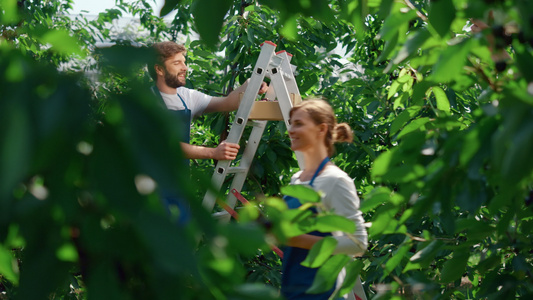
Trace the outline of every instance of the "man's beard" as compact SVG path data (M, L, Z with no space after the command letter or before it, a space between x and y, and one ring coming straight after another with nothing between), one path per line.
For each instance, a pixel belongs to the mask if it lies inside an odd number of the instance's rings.
M164 75L165 82L168 86L174 88L178 88L185 85L186 83L185 81L181 81L178 76L179 74L174 75L172 74L171 74L165 70L165 77Z

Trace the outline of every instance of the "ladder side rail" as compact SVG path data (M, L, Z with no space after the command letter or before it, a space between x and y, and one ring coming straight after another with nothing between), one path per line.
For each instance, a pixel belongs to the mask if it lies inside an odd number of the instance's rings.
M272 68L270 71L271 82L274 86L275 91L279 106L282 113L285 125L286 125L287 130L290 126L289 119L289 114L291 107L292 109L292 104L290 96L288 92L287 87L279 68Z
M266 127L267 121L254 121L254 125L246 146L246 147L241 159L240 165L245 165L247 171L236 174L233 179L230 188L230 192L234 189L239 191L241 190L248 175L250 167L252 163L263 134ZM233 209L236 205L237 199L233 193L228 193L226 200L226 204ZM229 215L227 216L221 217L221 221L229 221L230 217Z
M271 59L274 54L275 44L265 43L263 45L250 80L235 116L235 119L232 125L226 141L232 143L238 143L241 138L248 120L249 115L267 71ZM220 160L217 164L211 180L214 187L219 191L222 186L231 163L231 160ZM212 210L216 202L216 196L213 192L208 190L203 200L202 204L208 211Z
M238 143L241 137L248 120L249 115L265 76L270 61L274 53L275 46L267 43L262 45L262 49L248 85L235 116L235 119L227 138L227 141L233 143Z
M291 100L289 107L286 102L281 102L279 103L282 114L286 125L288 131L290 127L289 120L290 120L289 113L291 108L302 101L300 93L295 79L294 72L295 67L289 63L293 56L284 51L277 54L283 58L281 66L282 74L285 80L286 89L289 94ZM303 154L299 151L295 151L295 153L300 169L303 170L305 166L304 165L304 161Z
M292 107L293 107L292 100L287 87L287 82L291 87L291 93L297 97L301 97L295 82L294 76L287 81L285 80L283 75L279 68L273 68L270 70L270 77L275 89L276 94L280 108L287 130L289 130L290 126L290 118L289 114ZM295 151L297 159L300 169L304 169L304 164L303 155L299 151ZM288 66L291 75L292 71L288 63L288 59L284 59L284 61L280 67L285 66L285 72ZM287 56L286 54L283 55Z

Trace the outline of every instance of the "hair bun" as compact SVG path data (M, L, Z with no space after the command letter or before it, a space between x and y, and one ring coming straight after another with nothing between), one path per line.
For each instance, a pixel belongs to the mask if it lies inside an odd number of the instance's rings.
M346 142L351 143L353 140L353 132L350 126L346 123L340 123L335 125L333 137L334 142Z

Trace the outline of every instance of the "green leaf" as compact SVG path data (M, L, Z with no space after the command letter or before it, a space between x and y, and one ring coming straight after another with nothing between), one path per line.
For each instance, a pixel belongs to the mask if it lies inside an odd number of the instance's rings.
M426 128L423 126L431 120L427 117L421 117L423 118L416 119L412 121L406 126L404 128L398 135L397 138L399 139L408 134L415 131L419 130L423 130Z
M73 262L77 262L78 260L78 254L76 249L73 244L69 243L65 243L61 247L57 249L56 254L58 258L59 259L63 261Z
M361 203L360 209L363 213L367 213L371 210L378 206L388 202L391 197L391 192L389 188L385 187L375 187L369 194L365 195L364 199Z
M399 114L394 120L391 125L390 134L392 136L398 132L409 121L421 110L421 106L411 106L406 109Z
M533 122L527 122L522 127L518 128L511 138L512 144L509 145L508 150L503 159L502 166L502 172L503 174L509 182L518 182L525 178L531 178L532 173L533 163L530 158L531 153L533 153L533 139L531 138L533 135ZM531 118L532 114L529 114Z
M382 275L382 280L392 272L394 271L394 270L401 262L406 256L411 247L412 246L408 243L404 243L406 244L401 245L394 253L391 258L388 259L385 265L384 272L383 277Z
M210 48L214 48L219 41L219 35L221 31L224 19L224 17L233 3L229 0L198 0L193 2L192 12L198 32L203 42Z
M0 206L6 205L12 190L16 185L25 175L30 165L32 144L31 124L30 117L24 106L21 105L22 101L8 107L6 118L3 120L6 129L0 135L0 139L3 143L0 149L0 175L4 179L0 181Z
M379 38L383 39L387 41L392 39L398 32L399 28L403 25L409 22L417 16L415 10L410 10L406 13L400 12L396 12L390 15L386 18L382 28L379 34Z
M431 80L437 82L445 83L453 80L457 78L462 72L466 62L468 53L472 47L473 43L471 39L464 39L460 41L460 42L445 49L440 56L438 61L433 67L431 75L429 76L427 80Z
M354 26L357 39L361 39L364 35L363 34L365 30L365 26L364 19L368 14L367 0L362 1L352 1L340 2L341 6L341 11L344 18Z
M379 155L375 160L371 170L373 179L374 178L381 177L387 173L390 167L393 163L393 159L396 153L397 148L393 148L393 149L385 152Z
M390 203L386 203L386 204L380 207L376 212L372 221L372 225L369 230L369 234L374 238L380 235L385 232L392 232L395 230L398 223L395 219L395 215L400 210L395 206Z
M323 232L327 232L340 231L349 233L353 233L355 230L355 224L350 220L342 216L338 215L326 215L322 216L318 216L316 219L316 230Z
M382 52L378 58L377 62L382 62L386 60L390 59L393 52L396 48L399 38L399 34L397 33L390 39L385 42L385 44L384 48Z
M24 63L19 59L12 59L14 60L10 61L8 66L5 72L5 79L10 82L19 82L23 80L24 78Z
M0 0L0 24L4 24L7 25L9 24L18 22L19 18L18 13L17 0Z
M321 293L327 291L333 287L336 282L338 274L342 269L350 260L349 256L343 255L334 255L329 258L319 269L316 275L312 285L306 292L312 294Z
M402 273L405 273L412 270L419 270L425 267L421 265L423 264L418 263L414 263L410 261L409 261L405 267L402 271Z
M19 277L18 275L13 268L13 265L14 267L16 261L12 254L10 250L6 249L1 243L0 245L0 275L5 276L6 279L15 284L18 284Z
M460 154L460 158L459 160L461 166L467 166L470 161L478 151L480 147L479 134L479 126L474 128L470 128L472 129L464 135L464 140Z
M427 264L431 262L434 258L436 254L441 248L443 244L444 243L440 240L433 240L428 244L421 250L415 253L410 259L410 261L414 263Z
M443 89L439 87L434 87L433 86L432 91L436 99L437 108L440 110L447 112L450 112L450 103Z
M306 267L313 268L317 268L323 265L329 258L333 253L338 242L335 238L329 236L322 239L315 244L310 250L304 261L301 264Z
M281 30L282 35L290 40L297 40L298 36L298 26L297 19L294 15L293 17L287 19L284 24Z
M175 9L176 7L182 0L165 0L164 3L164 4L160 11L160 16L163 17L167 15Z
M288 196L294 197L299 199L301 204L307 203L308 202L313 203L317 203L320 201L320 197L318 193L310 187L305 185L289 185L281 188L281 193Z
M452 282L461 278L465 272L467 264L470 254L468 249L456 249L453 254L453 258L445 262L442 268L441 273L441 283L448 283Z
M398 81L394 81L389 88L387 98L388 99L392 98L397 92L398 88L399 88L400 84Z
M399 52L393 60L392 63L394 64L398 64L402 62L413 55L417 55L419 50L422 46L431 36L428 30L424 29L419 30L414 32L409 35L406 42L402 47Z
M364 266L364 264L363 260L356 259L345 266L346 271L346 275L339 292L339 295L344 295L350 292L353 288L360 273Z
M445 37L448 33L451 25L455 18L456 13L454 4L452 0L439 0L437 1L431 1L430 4L429 14L428 18L430 23L433 27L441 37Z
M529 50L523 45L519 45L516 43L512 45L515 50L516 56L516 65L521 72L521 73L528 82L533 82L533 56ZM531 96L528 98L531 99Z
M418 164L404 164L399 166L389 169L388 173L383 175L383 179L394 182L412 182L417 179L425 175L427 170L422 165Z
M84 54L79 43L78 39L70 35L68 31L60 29L52 31L48 31L39 39L43 44L47 44L51 45L51 49L63 55L69 56L74 54L82 56Z
M222 231L227 237L228 243L232 250L245 255L254 255L259 248L264 248L266 244L260 227L249 224L245 226L239 225L234 223L230 223ZM244 244L243 241L247 241Z
M269 300L276 299L278 295L278 291L272 287L261 283L245 283L236 287L235 290L237 296L239 296L234 298L241 299L248 299L265 300ZM270 276L267 278L271 278Z

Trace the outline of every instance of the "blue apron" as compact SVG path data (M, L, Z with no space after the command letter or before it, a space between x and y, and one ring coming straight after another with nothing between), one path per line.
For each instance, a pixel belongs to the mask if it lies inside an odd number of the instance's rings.
M177 207L179 211L179 217L177 221L178 224L187 224L190 220L190 206L186 198L178 192L173 192L163 189L161 195L164 206L170 215L173 207ZM179 138L181 142L188 143L190 142L190 126L192 119L191 111L188 107L185 102L179 94L177 94L185 109L183 110L168 110L174 118L180 125L181 132ZM165 104L158 89L154 86L152 90L158 97L166 109ZM189 161L187 158L184 162L184 170L189 174Z
M310 250L294 247L285 247L282 264L282 272L281 292L287 300L300 299L326 300L333 294L335 287L326 292L319 294L307 294L306 291L312 284L318 270L318 268L308 268L301 265ZM289 196L285 196L283 197L289 208L294 209L301 206L299 199ZM327 156L321 163L315 172L309 184L312 188L315 179L330 159ZM315 231L307 234L324 237L332 234ZM315 213L317 213L316 208L310 209Z

